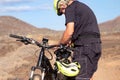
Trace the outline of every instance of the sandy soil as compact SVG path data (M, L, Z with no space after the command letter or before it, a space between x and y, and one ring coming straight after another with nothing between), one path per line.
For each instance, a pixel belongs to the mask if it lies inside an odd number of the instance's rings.
M1 54L0 57L0 80L28 80L29 75L31 67L32 66L36 64L35 62L37 61L38 53L38 51L37 51L39 48L33 45L26 45L28 46L19 43L15 43L15 41L13 40L5 42L6 38L4 39L0 37L0 44L4 45L0 47ZM120 51L119 53L120 47L120 34L116 35L109 35L111 36L106 35L102 37L102 41L103 47L102 56L100 60L99 61L98 69L94 76L94 80L120 80L120 75L119 77L120 71ZM3 53L1 50L4 50L2 49L8 50ZM54 43L54 41L51 41L51 43ZM8 47L7 49L4 47ZM10 43L12 44L7 44ZM11 49L12 47L12 51ZM53 62L52 60L51 62Z

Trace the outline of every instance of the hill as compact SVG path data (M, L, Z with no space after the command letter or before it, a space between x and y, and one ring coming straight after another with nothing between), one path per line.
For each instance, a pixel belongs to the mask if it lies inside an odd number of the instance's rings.
M35 33L37 28L33 26L18 19L14 17L10 16L0 16L0 35L5 35L11 33L18 34L22 34Z
M27 34L32 35L37 34L46 36L50 36L51 34L55 35L56 32L59 34L61 34L61 31L56 31L52 30L45 28L38 28L23 21L14 17L10 16L0 16L0 36L11 34L11 33L14 34L29 35Z
M4 35L12 33L15 34L39 34L46 35L55 34L56 32L60 34L62 33L62 31L58 31L52 30L45 28L38 28L34 26L29 24L30 23L27 23L21 20L11 16L0 16L0 35ZM101 33L113 33L120 32L120 16L116 17L115 19L102 23L99 24L99 26Z
M120 32L120 16L119 16L114 19L103 23L99 24L100 30L101 32L108 33L113 33Z

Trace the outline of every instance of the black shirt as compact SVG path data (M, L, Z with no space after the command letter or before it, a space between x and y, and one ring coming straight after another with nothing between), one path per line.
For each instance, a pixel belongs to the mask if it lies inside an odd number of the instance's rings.
M100 42L100 39L94 38L83 39L82 41L82 39L80 40L77 39L79 35L82 35L80 34L84 35L84 33L93 34L93 33L100 34L96 18L93 12L88 6L83 3L76 1L73 2L73 3L66 8L65 12L65 16L66 20L65 25L70 22L74 22L75 23L74 28L74 32L72 38L72 39L76 41L73 43L80 44L84 43L88 42L86 43L96 42Z

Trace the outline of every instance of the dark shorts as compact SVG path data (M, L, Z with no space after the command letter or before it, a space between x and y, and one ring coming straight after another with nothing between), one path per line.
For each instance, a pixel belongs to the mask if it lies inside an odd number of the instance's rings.
M76 77L72 79L72 78L68 80L91 80L89 79L93 76L94 72L98 69L97 68L98 61L101 55L101 44L99 43L92 43L90 44L86 44L83 46L79 46L75 47L75 49L73 57L73 61L75 61L79 62L81 66L79 75Z

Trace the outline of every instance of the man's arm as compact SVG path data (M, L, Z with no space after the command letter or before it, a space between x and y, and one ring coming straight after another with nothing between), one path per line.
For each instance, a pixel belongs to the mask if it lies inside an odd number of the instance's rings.
M72 35L74 31L74 22L69 22L68 24L67 22L66 29L64 32L62 37L60 41L61 44L68 44L71 39Z

